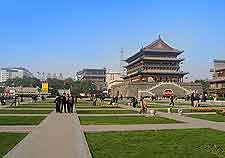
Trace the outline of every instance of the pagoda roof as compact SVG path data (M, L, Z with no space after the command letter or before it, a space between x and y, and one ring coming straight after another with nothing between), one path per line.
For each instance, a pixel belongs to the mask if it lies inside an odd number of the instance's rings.
M145 47L143 48L138 52L132 56L126 59L125 61L127 61L127 62L133 59L134 58L136 57L134 56L138 57L142 54L144 53L142 52L153 52L168 53L174 53L178 55L182 53L183 51L176 49L167 44L166 42L162 40L160 36L159 37L159 38L151 43Z
M146 71L138 72L138 71L127 75L122 78L126 79L134 76L141 75L179 75L183 76L189 74L188 72L184 72L182 71L176 72L162 71L154 71L150 72Z
M162 40L160 36L159 37L159 38L150 44L143 48L144 51L159 51L174 52L181 52L183 51L178 51L180 50L174 48L169 45L164 41Z
M139 58L135 60L124 66L125 67L127 67L143 60L156 61L174 61L172 62L176 61L174 62L180 62L186 60L183 58L167 58L153 57L147 57L143 56L142 58Z

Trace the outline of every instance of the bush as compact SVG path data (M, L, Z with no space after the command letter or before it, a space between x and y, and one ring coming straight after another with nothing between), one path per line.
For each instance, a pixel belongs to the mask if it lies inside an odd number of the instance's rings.
M218 110L211 108L192 108L191 111L194 112L215 112Z
M225 116L225 110L218 110L215 112L219 115Z
M217 100L221 101L225 101L225 97L218 97Z

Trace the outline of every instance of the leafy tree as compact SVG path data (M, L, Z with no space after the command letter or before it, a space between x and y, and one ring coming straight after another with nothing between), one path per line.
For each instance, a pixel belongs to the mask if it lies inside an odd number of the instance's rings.
M24 77L25 78L20 78L10 79L6 81L4 85L7 86L11 86L20 87L18 86L27 87L39 87L41 86L41 82L40 80L36 78Z
M195 83L201 83L203 88L203 92L206 93L207 93L209 87L209 83L208 80L195 80Z
M56 89L64 89L64 81L63 80L53 79L48 78L47 81L49 85L49 88Z

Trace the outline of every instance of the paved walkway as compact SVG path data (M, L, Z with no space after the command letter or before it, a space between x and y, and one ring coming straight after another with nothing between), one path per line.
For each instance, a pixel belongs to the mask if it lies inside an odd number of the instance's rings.
M36 126L0 126L0 132L6 132L21 133L27 133L32 131L35 127Z
M76 114L56 114L54 111L23 140L3 158L91 158L90 153L82 131L80 125L79 120Z
M108 132L125 131L136 131L151 130L155 130L172 129L183 129L200 128L206 128L204 127L199 127L198 125L194 125L185 123L176 123L174 124L149 124L131 125L83 125L82 127L83 131L88 132Z
M50 114L0 114L0 116L47 116Z
M185 115L200 114L216 114L216 112L194 112L190 113L182 113Z
M122 111L127 110L129 109L117 108L113 108L115 109L111 108L94 108L86 109L82 109L76 108L76 110L83 111L103 111L101 110L106 111Z
M198 128L210 128L222 131L225 131L225 122L217 122L209 121L201 119L194 118L188 117L184 115L180 115L176 113L171 113L157 112L157 116L163 117L179 121L185 123L167 124L151 124L131 125L86 125L82 126L82 129L87 132L99 132L104 131L102 132L111 131L130 131L149 130L153 130L172 129L179 129ZM134 108L127 106L122 106L124 105L120 106L124 108L124 109L128 109L136 111L140 110L138 108ZM198 113L193 113L196 114ZM148 113L147 116L149 115Z
M78 116L145 116L145 114L78 114Z

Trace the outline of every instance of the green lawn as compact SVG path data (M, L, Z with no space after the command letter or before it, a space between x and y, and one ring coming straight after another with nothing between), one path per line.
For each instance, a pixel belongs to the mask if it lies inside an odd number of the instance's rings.
M225 158L225 142L224 140L225 136L224 132L217 131L209 129L180 129L178 130L170 130L150 131L128 132L112 132L90 133L86 133L86 136L93 158L202 158Z
M133 114L138 113L136 111L128 110L77 110L77 113L80 114Z
M47 114L51 112L53 110L12 110L14 109L10 110L6 109L8 110L0 110L0 114Z
M38 125L45 117L46 116L0 116L0 125Z
M18 143L28 134L22 133L0 133L0 157L2 157L6 154Z
M134 116L105 116L107 117L101 116L95 116L97 117L91 116L81 116L80 119L81 124L84 125L111 125L128 124L160 124L175 123L179 123L175 120L169 119L161 117L156 117Z
M205 120L219 122L225 122L225 116L224 116L217 114L194 114L190 115L187 115L194 118L204 119Z

